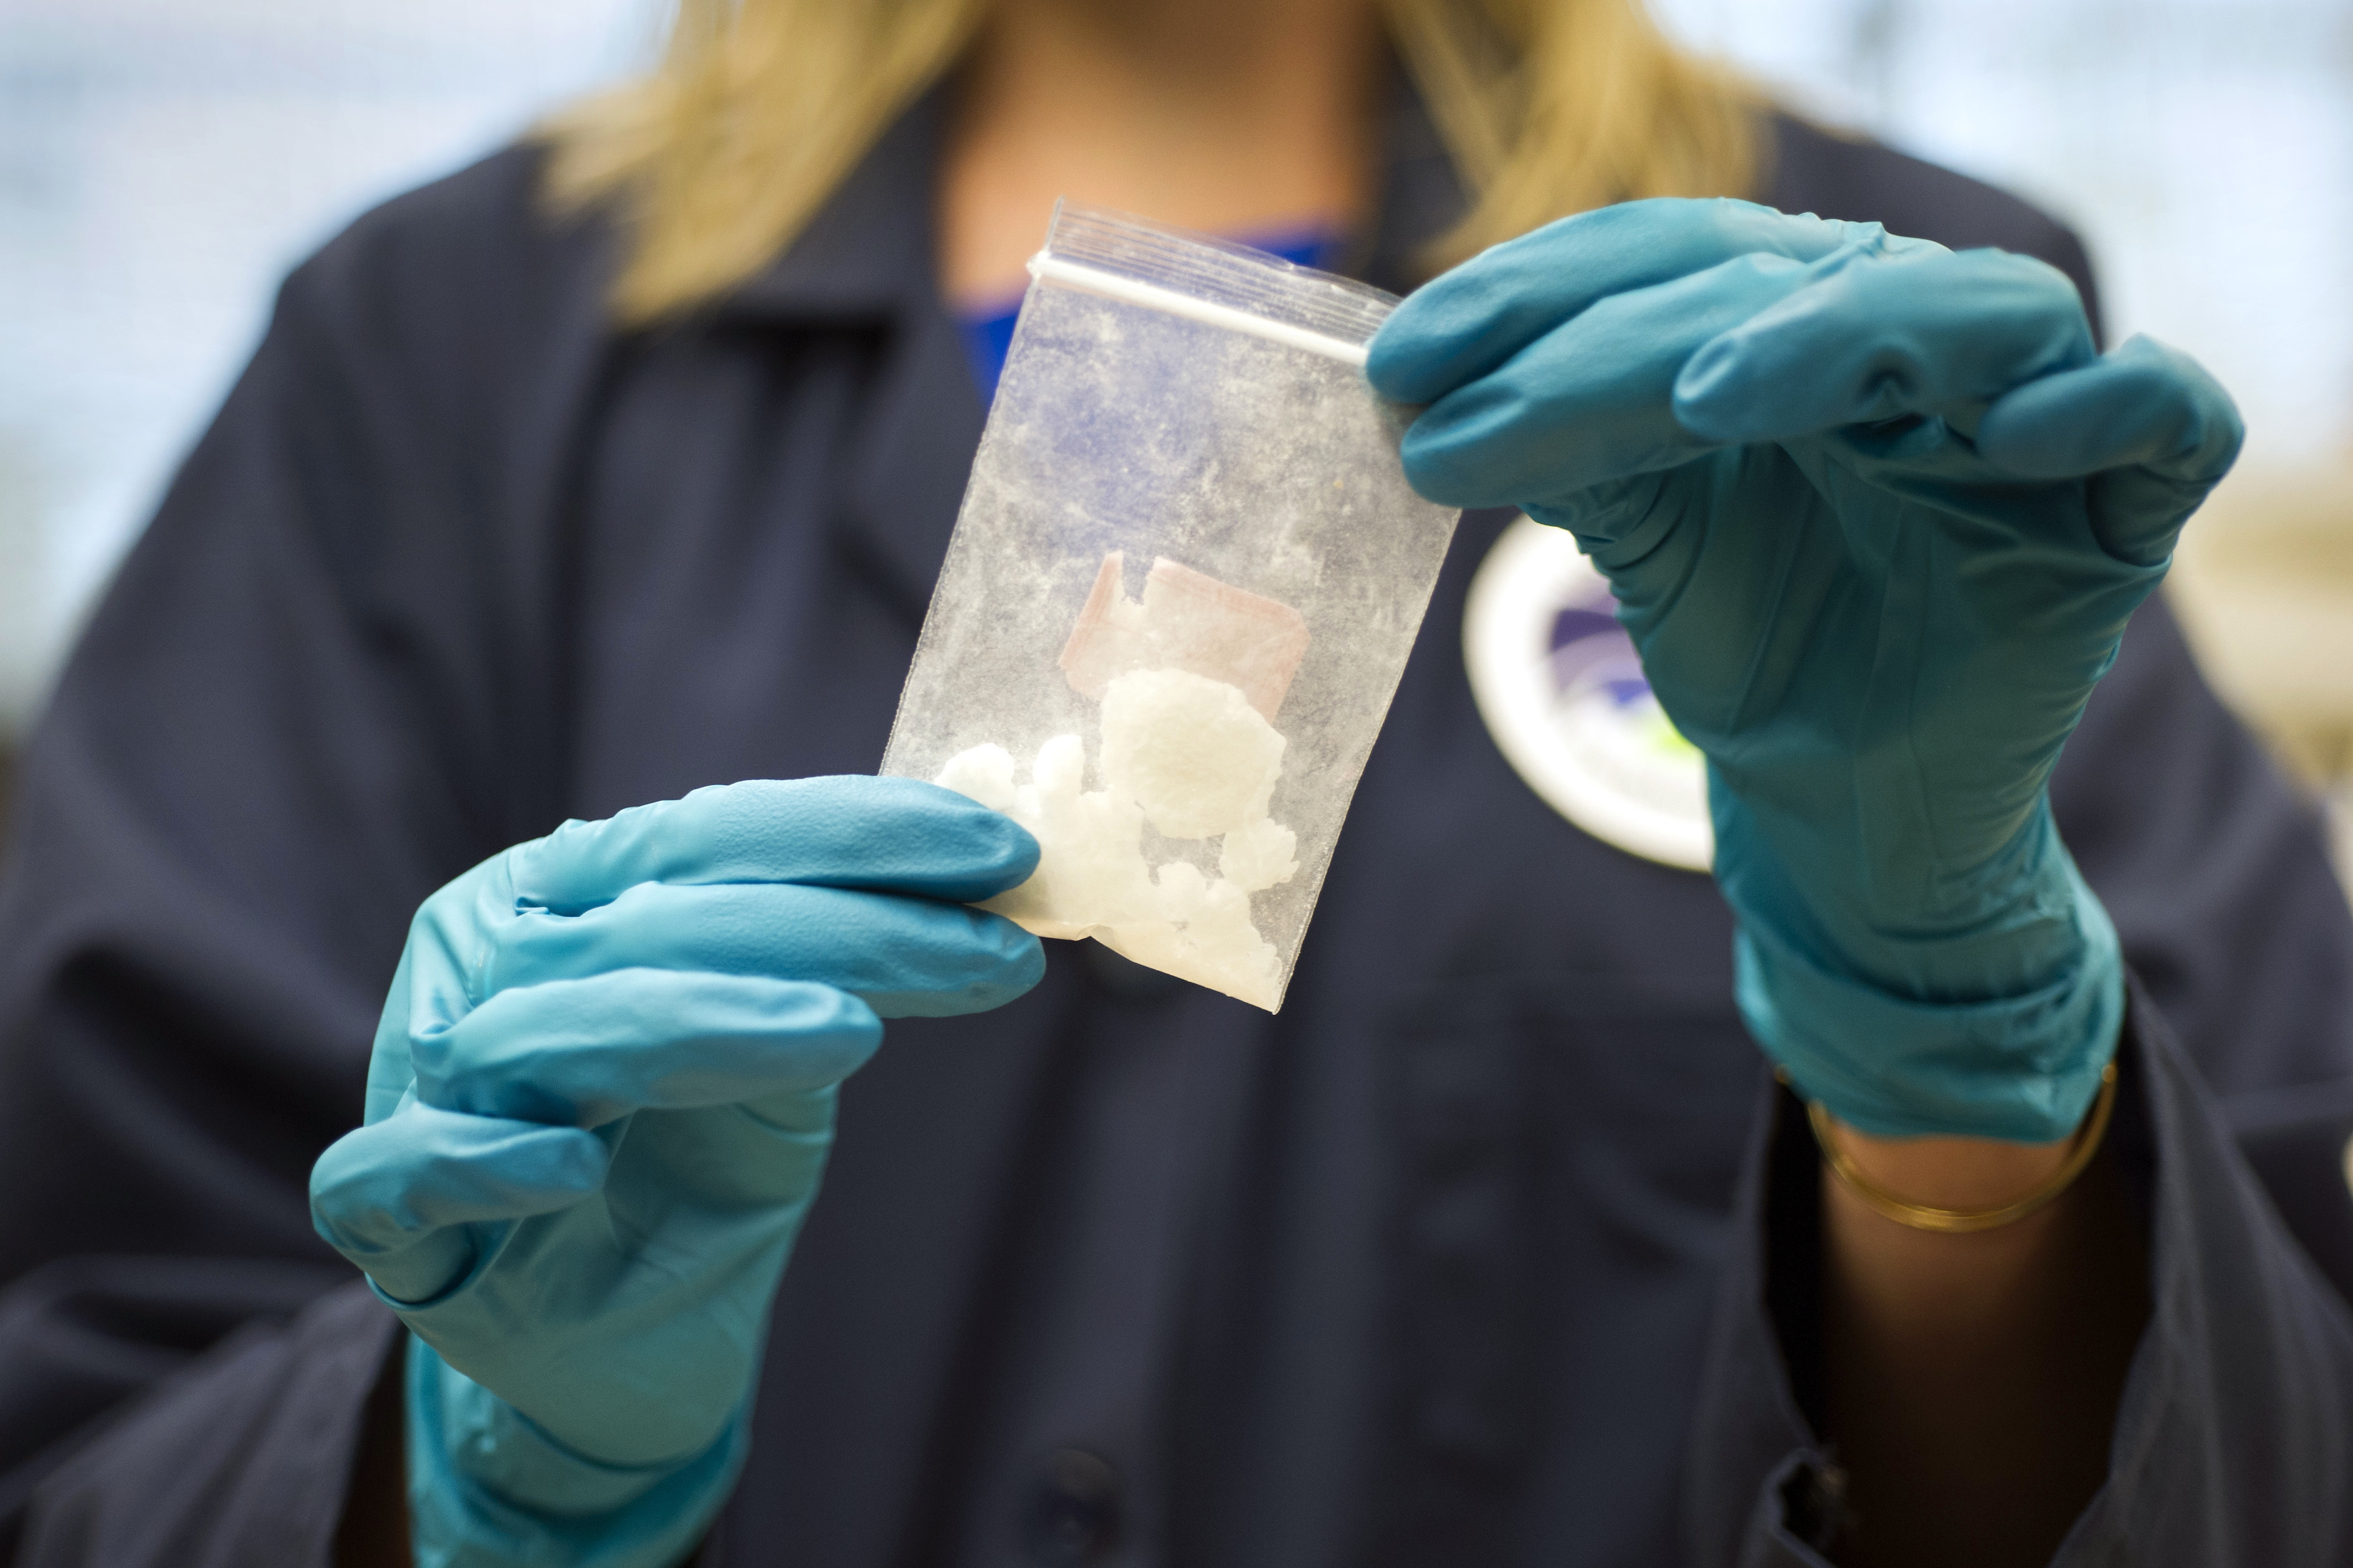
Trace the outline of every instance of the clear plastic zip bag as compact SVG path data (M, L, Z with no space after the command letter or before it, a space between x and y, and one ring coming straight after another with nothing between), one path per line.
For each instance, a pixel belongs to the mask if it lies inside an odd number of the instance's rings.
M1273 1011L1280 1006L1353 794L1404 668L1459 515L1413 493L1397 458L1402 416L1377 399L1362 374L1366 344L1395 297L1259 252L1066 203L1039 257L881 771L934 781L1011 816L1039 837L1043 856L1032 879L986 904L1043 937L1093 938L1136 961Z

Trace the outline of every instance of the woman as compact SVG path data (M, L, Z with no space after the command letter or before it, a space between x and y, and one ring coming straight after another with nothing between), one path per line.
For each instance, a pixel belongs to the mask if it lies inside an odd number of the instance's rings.
M272 332L95 620L30 757L5 912L8 1500L26 1563L400 1561L461 1562L2323 1562L2353 1552L2336 1492L2353 1403L2353 1221L2335 1162L2353 1117L2353 932L2308 818L2201 687L2161 605L2144 609L2079 731L2075 714L2180 520L2236 446L2226 399L2159 350L2092 356L2082 255L2061 229L1983 187L1778 116L1669 49L1627 5L798 5L688 6L662 71L522 147L367 217L290 280ZM1314 252L1400 290L1493 242L1617 199L1726 195L2049 259L1954 256L1755 210L1641 202L1533 234L1418 294L1375 346L1375 385L1430 409L1406 439L1409 475L1469 514L1277 1018L1076 947L1054 952L960 905L1025 875L1031 847L999 818L922 787L847 777L874 765L985 410L988 330L1060 194ZM1516 505L1572 531L1611 579L1661 698L1716 768L1717 888L1616 849L1546 809L1488 742L1455 658L1467 581ZM1935 537L1968 547L1908 579L1840 541ZM1889 731L1869 696L1892 648L1935 676ZM1825 1167L1799 1100L1771 1086L1742 1021L1821 1108ZM2049 523L2069 552L1967 551ZM1802 541L1766 573L1738 550Z

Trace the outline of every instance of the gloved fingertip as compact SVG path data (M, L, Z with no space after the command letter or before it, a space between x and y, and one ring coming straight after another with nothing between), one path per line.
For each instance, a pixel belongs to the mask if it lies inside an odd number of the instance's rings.
M887 837L887 851L866 857L873 870L859 883L957 902L975 902L1018 886L1035 872L1041 852L1035 837L1013 819L958 792L923 779L894 776L849 775L820 781L842 810L865 824L860 837Z
M397 1131L384 1131L394 1126L389 1121L355 1129L331 1143L314 1161L307 1189L314 1224L320 1234L339 1248L395 1239L406 1226L394 1215L390 1231L378 1193L385 1168L399 1162Z
M1759 437L1755 430L1757 401L1743 372L1738 342L1728 332L1701 346L1680 369L1672 384L1671 408L1677 424L1702 441L1728 445Z
M2021 408L2003 409L1999 405L1980 421L1973 438L1979 455L1995 468L2021 479L2048 480L2083 477L2092 461L2073 432L2054 428L2049 420L2033 416L2031 411Z
M884 1033L881 1019L865 999L829 984L788 983L790 1024L797 1056L802 1060L810 1086L839 1082L861 1068L879 1050Z
M588 1131L442 1110L419 1102L396 1116L355 1131L329 1147L313 1167L311 1187L312 1215L322 1233L353 1259L407 1248L430 1233L475 1221L519 1218L566 1208L601 1187L611 1158L610 1147Z
M1514 493L1513 477L1523 463L1525 441L1514 438L1516 427L1527 418L1526 401L1506 377L1489 377L1452 394L1432 407L1424 409L1405 432L1398 452L1409 484L1424 499L1442 506L1470 508L1517 504L1524 497Z
M908 891L958 903L975 903L1018 887L1035 873L1042 853L1035 837L1008 816L976 803L964 803L971 819L959 825L959 838L953 862L917 884L913 878L901 879Z
M870 1037L879 1043L881 1034L881 1020L860 997L832 985L811 982L770 983L786 999L785 1005L797 1015L794 1020L796 1026L852 1037Z
M536 1130L522 1144L524 1152L513 1170L514 1185L525 1191L530 1200L557 1206L564 1201L579 1201L601 1188L611 1164L612 1147L590 1131L568 1126Z
M1031 832L1007 815L981 807L987 815L985 830L995 835L998 843L994 854L994 866L987 874L991 884L984 898L1019 886L1035 873L1041 857L1041 847Z
M2173 481L2212 484L2229 470L2243 444L2244 425L2234 402L2212 375L2188 355L2138 335L2094 363L2031 381L1990 405L1975 435L1979 454L2003 470L2028 479L2073 478L2127 466L2144 466Z
M987 994L994 997L987 1005L1000 1005L1028 993L1043 980L1048 966L1043 943L1039 937L1002 916L987 915L998 945L997 972L982 984Z
M423 1306L448 1294L473 1271L477 1258L470 1237L461 1230L435 1232L417 1246L395 1254L364 1259L353 1258L383 1300L401 1310Z
M314 1233L367 1275L387 1300L403 1302L421 1301L438 1295L468 1271L473 1256L471 1240L462 1227L437 1226L425 1222L403 1203L385 1201L385 1175L363 1156L338 1155L332 1144L314 1166L310 1200Z
M1462 506L1476 504L1463 498L1470 492L1469 478L1455 448L1440 433L1422 431L1420 420L1409 426L1400 446L1400 460L1408 482L1418 495L1438 505Z
M919 990L863 993L863 1000L882 1018L956 1016L992 1010L1013 1001L1035 988L1045 976L1047 963L1041 940L1004 917L976 910L966 911L974 924L971 956L960 984L934 984Z
M1395 403L1418 405L1431 403L1452 388L1436 342L1424 327L1425 310L1417 310L1410 300L1387 320L1367 345L1366 380L1380 397Z

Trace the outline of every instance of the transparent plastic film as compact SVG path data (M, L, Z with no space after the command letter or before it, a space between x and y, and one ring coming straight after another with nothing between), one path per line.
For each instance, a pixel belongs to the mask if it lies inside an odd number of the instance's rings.
M1401 416L1380 403L1363 378L1364 346L1395 303L1393 296L1247 249L1065 204L1039 257L881 771L937 782L1015 817L1040 841L1038 874L987 905L1043 937L1093 938L1140 963L1274 1011L1282 1002L1352 797L1418 632L1458 514L1414 495L1397 458Z

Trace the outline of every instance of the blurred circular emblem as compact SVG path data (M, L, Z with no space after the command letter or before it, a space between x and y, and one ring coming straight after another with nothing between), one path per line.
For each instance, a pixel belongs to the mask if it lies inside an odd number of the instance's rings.
M1650 689L1630 638L1616 620L1609 584L1578 551L1571 534L1521 517L1506 529L1482 563L1469 593L1464 625L1465 657L1472 689L1484 722L1504 756L1532 790L1576 826L1619 848L1672 867L1704 871L1710 866L1713 846L1702 754L1676 731Z

